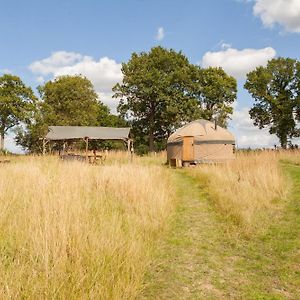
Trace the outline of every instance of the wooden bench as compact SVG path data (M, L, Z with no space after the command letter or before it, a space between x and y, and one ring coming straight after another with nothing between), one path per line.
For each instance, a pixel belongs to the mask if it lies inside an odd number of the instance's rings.
M75 161L75 160L79 161L84 162L86 161L86 157L82 155L70 154L63 154L59 156L60 158L61 159L65 161Z
M97 164L98 162L101 164L103 164L106 158L106 156L104 155L94 155L96 154L86 156L86 155L73 154L69 153L68 154L64 154L60 155L60 159L64 160L65 161L75 161L88 162L91 164Z

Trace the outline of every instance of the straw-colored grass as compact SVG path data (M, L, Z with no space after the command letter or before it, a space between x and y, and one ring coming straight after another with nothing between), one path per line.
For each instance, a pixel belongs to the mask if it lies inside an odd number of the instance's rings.
M150 253L156 240L164 226L173 206L173 193L170 182L165 170L157 166L142 166L135 164L129 164L105 166L92 166L82 163L61 162L54 158L27 158L0 167L0 298L25 299L132 299L138 294L142 287L143 276L150 261Z
M279 158L280 156L281 161L294 164L296 165L300 165L300 150L289 150L285 151L281 151L279 154Z
M267 151L263 152L254 152L237 154L236 159L232 161L222 164L208 165L202 165L198 168L191 170L192 174L198 178L200 183L206 187L210 197L217 208L223 215L237 224L243 233L250 234L259 229L263 229L265 224L269 222L273 215L280 206L281 199L284 199L288 192L289 186L281 168L279 162L285 155L274 151ZM288 154L294 157L294 154Z

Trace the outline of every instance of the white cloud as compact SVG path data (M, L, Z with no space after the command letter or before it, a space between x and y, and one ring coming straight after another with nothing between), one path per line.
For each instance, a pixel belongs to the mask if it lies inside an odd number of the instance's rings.
M208 66L217 67L221 67L228 73L238 79L242 79L245 78L246 74L254 69L259 66L265 66L269 60L275 57L276 51L270 47L260 49L247 49L239 50L232 48L223 49L223 50L215 52L206 52L203 57L201 63L202 67L210 67Z
M260 129L256 126L254 126L253 122L250 118L249 112L250 108L246 107L239 109L235 109L232 118L232 120L229 125L229 129L235 135L236 139L237 146L240 148L274 148L274 145L280 146L280 142L276 135L271 135L269 132L269 128ZM294 138L291 143L300 145L300 138Z
M7 74L12 74L12 71L9 69L5 69L7 68L3 69L0 69L0 73Z
M58 51L53 53L48 57L39 61L36 61L32 63L29 67L32 72L38 74L45 75L52 74L50 73L55 74L56 71L64 67L75 65L77 63L83 60L85 58L80 54L72 52L60 51Z
M111 98L112 94L111 88L118 82L121 82L123 77L121 70L121 64L119 64L114 60L107 57L103 57L97 60L89 56L85 56L79 53L62 51L58 51L53 53L47 58L32 63L29 68L34 74L38 75L37 80L40 81L44 80L44 76L50 76L54 78L63 75L76 75L81 74L91 80L97 93L100 94L100 99L110 105L110 108L115 110L117 104L117 100Z
M112 114L117 114L117 107L119 103L118 99L112 97L113 95L113 93L111 92L100 92L99 91L98 96L101 101L102 102L110 108Z
M38 76L36 79L36 80L39 84L43 84L45 81L44 77L42 76Z
M240 148L246 148L250 147L253 148L274 147L274 143L279 146L278 138L274 135L270 135L267 128L261 129L253 125L253 121L251 120L248 112L249 108L245 107L240 110L235 109L232 118L232 120L229 127L236 136L237 146Z
M13 153L20 154L24 153L22 147L16 145L15 140L14 142L15 135L13 131L11 129L6 136L5 134L4 147L5 149Z
M162 41L164 39L165 35L164 29L163 27L159 27L157 31L157 33L155 39L158 41Z
M270 27L274 26L277 23L284 27L286 31L295 32L300 33L300 0L255 0L255 4L253 10L254 15L259 16L265 26Z
M221 48L224 49L228 49L232 47L232 45L228 43L223 42L221 45Z

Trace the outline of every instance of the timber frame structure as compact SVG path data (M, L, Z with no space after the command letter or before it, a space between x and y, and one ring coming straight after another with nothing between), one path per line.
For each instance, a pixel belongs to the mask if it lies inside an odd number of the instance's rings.
M99 127L75 126L49 126L49 131L46 136L42 138L43 146L43 155L47 154L46 153L46 148L47 144L51 141L62 141L64 142L68 140L85 140L85 155L87 161L88 159L88 152L89 140L119 140L125 142L127 146L127 151L132 159L133 147L133 142L130 138L130 128Z

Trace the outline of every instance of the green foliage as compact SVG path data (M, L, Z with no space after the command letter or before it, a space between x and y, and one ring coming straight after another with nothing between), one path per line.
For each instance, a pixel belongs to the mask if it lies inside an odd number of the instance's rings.
M236 97L236 80L229 76L221 68L214 68L202 69L189 63L188 59L181 53L159 47L151 48L149 53L133 53L129 62L122 65L123 81L112 89L115 93L114 97L121 99L118 110L131 124L137 147L143 152L163 149L165 147L166 139L172 131L185 123L201 117L209 119L217 115L221 125L226 125L226 121L232 112L231 105ZM149 148L145 145L149 142Z
M203 69L198 66L194 66L194 93L195 97L199 100L199 104L201 109L201 117L208 120L212 120L213 118L217 118L219 126L227 127L227 121L230 116L233 112L232 104L236 100L237 86L236 79L231 76L227 75L225 71L221 68L210 67L206 69Z
M111 114L109 108L104 104L100 102L98 103L99 107L99 110L97 120L97 126L112 127L128 127L128 122L127 122L121 117L120 116Z
M145 137L149 142L150 151L154 151L154 140L160 140L166 138L172 130L183 122L190 121L200 115L200 111L197 105L197 100L189 95L188 89L191 84L191 68L187 58L182 53L178 53L173 50L168 50L161 47L151 48L149 53L143 52L139 54L133 53L129 62L122 65L122 71L124 76L122 84L117 84L113 89L115 96L121 99L118 111L129 120L131 120L134 136L142 139Z
M97 119L101 108L103 104L99 106L98 97L91 82L86 78L79 76L63 76L52 81L48 81L45 85L38 88L42 99L41 108L41 112L45 123L53 125L53 126L58 125L62 126L66 125L73 126L88 126L97 125Z
M41 152L42 148L40 138L46 135L49 126L120 126L125 123L120 117L111 115L108 107L98 100L98 96L94 90L92 83L87 78L80 76L62 76L46 83L42 86L38 87L41 99L37 104L32 123L27 121L27 128L18 128L16 142L24 148L28 149L32 152Z
M28 122L32 117L32 115L36 101L36 97L34 95L32 90L24 84L20 78L16 76L8 74L4 74L4 75L0 77L0 148L4 148L3 147L4 136L9 129L23 122Z
M269 133L276 134L280 141L282 147L286 148L288 143L288 139L299 136L300 133L296 123L300 121L300 62L289 58L278 58L270 61L266 67L259 67L247 75L247 79L245 86L256 102L249 112L251 117L254 121L254 125L263 128L269 126Z

